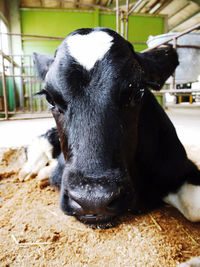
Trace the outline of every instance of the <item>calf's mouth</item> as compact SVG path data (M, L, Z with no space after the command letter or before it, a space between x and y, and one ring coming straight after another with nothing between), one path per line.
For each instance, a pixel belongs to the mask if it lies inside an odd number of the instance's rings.
M106 229L111 228L116 226L118 220L118 216L114 216L97 214L90 214L86 215L76 216L77 219L83 223L90 226L91 228L96 229L100 228L101 229Z

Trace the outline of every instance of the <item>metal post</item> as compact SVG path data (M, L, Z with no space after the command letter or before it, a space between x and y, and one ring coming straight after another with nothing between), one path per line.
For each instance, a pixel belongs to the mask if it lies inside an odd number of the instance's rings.
M124 12L122 9L120 13L121 23L121 36L124 37Z
M32 79L31 77L28 79L29 81L28 86L29 84L29 91L28 89L29 93L29 111L33 112L33 105L32 90ZM26 71L29 73L30 77L31 75L31 56L28 56L27 63L29 58L29 66L27 67L30 69Z
M33 85L34 90L33 88L33 94L36 94L37 92L37 82L36 75L33 79L34 87ZM35 111L37 111L37 101L35 98L33 102Z
M13 90L14 104L14 111L16 112L17 103L16 102L16 86L14 76L12 80L13 80ZM11 75L14 75L14 60L12 55L10 56L11 60Z
M39 112L43 111L43 107L41 98L39 98ZM39 91L41 91L41 83L39 83Z
M116 30L118 34L119 32L119 0L116 0Z
M20 104L22 108L23 113L24 111L24 93L23 78L23 62L22 57L24 56L21 56L20 59L21 59L20 70L20 76L21 74L20 83Z
M4 59L3 53L1 52L2 68L2 82L3 90L4 104L5 116L5 120L8 120L8 107L7 98L6 83L6 76L5 72Z
M3 45L3 37L1 32L0 35L0 45L1 51L0 49L1 54L2 68L2 82L3 92L4 104L5 116L5 120L8 120L8 106L7 97L6 82L6 76L5 71L4 60Z
M171 83L172 89L175 89L175 70L172 77L172 85ZM177 49L177 40L176 36L173 40L173 47L176 51Z
M128 15L129 11L129 0L126 0L126 9L127 7L126 12L126 28L125 37L127 41L128 39L128 29L129 17L129 13Z

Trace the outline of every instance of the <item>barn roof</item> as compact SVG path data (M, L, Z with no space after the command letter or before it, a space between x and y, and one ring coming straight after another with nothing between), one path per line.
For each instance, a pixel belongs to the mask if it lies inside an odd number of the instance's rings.
M167 16L168 20L168 31L175 31L179 32L189 28L199 23L200 23L200 0L139 0L129 0L129 6L130 10L137 2L137 6L134 10L134 13L146 14L157 15L163 15ZM20 8L37 8L48 9L83 8L93 8L98 7L102 9L115 10L116 0L33 0L20 0ZM121 9L126 9L126 0L119 0L119 4Z

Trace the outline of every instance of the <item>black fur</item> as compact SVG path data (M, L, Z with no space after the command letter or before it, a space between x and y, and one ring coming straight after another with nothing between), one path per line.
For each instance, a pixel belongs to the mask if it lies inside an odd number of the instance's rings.
M59 47L56 52L54 61L49 66L49 60L42 70L42 62L45 57L35 56L41 62L35 63L42 78L45 72L48 74L45 79L46 84L44 92L54 105L52 112L57 124L63 154L59 158L59 163L51 178L52 183L61 188L61 208L67 214L74 215L79 219L85 222L107 222L117 215L128 210L136 212L155 207L162 202L162 198L170 192L176 192L181 185L186 181L196 184L200 184L200 173L195 165L188 159L184 149L178 138L174 127L166 114L147 87L148 84L157 89L161 87L165 81L172 73L178 64L177 53L171 48L162 48L143 54L135 53L131 45L115 32L105 28L77 30L69 36L77 34L83 35L95 31L104 31L113 37L112 46L104 56L102 60L96 62L93 68L89 71L75 61L69 53L67 43L68 37Z
M33 53L33 56L34 64L36 68L38 74L41 79L44 80L47 72L48 72L48 70L54 59L52 55L44 55L36 53Z
M44 136L53 147L53 151L52 154L53 158L58 158L59 154L60 156L61 150L60 144L58 131L56 127L51 127L53 128L49 129L46 133L42 135L43 138Z
M188 182L192 184L196 184L200 185L200 173L195 164L190 161L187 157L185 150L178 137L175 129L172 123L163 109L158 103L153 94L149 90L145 90L139 117L138 130L138 143L136 157L137 175L138 179L135 179L135 186L137 194L137 209L143 210L154 207L162 202L162 198L170 192L176 192L184 182Z
M150 85L148 86L150 87L156 90L157 90L161 89L167 79L174 71L176 67L179 63L178 61L178 57L176 51L170 46L166 47L155 49L151 51L143 53L136 53L138 57L138 59L144 70L145 82Z
M61 153L58 158L58 163L55 169L50 177L51 185L55 186L59 188L60 188L61 184L62 174L64 170L66 162L65 161L63 154Z

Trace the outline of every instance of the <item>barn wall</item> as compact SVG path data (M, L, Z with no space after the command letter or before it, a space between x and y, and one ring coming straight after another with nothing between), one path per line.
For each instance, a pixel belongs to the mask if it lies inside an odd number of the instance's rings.
M67 11L59 11L33 10L21 9L21 25L22 33L27 34L43 35L48 36L60 37L64 37L71 32L78 28L89 27L108 27L116 30L115 18L115 14L111 13L101 13L98 9L90 11L71 10ZM149 35L156 35L164 33L165 17L155 17L147 16L135 15L130 17L129 24L129 41L134 42L135 50L140 51L146 48L146 45L142 42L146 42ZM25 54L29 54L33 52L50 53L54 53L55 49L59 45L60 41L48 40L29 40L25 39L23 42L23 49Z

